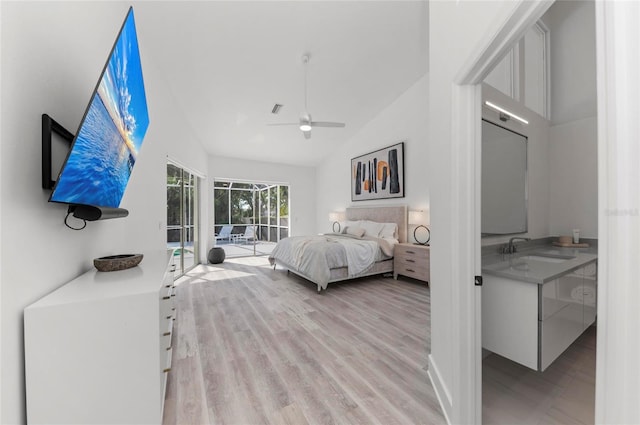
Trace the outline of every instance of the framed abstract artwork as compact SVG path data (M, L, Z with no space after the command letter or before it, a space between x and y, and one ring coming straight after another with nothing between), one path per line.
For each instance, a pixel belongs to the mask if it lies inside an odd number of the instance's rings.
M404 141L397 144L351 159L351 200L354 201L404 197L405 190L404 185Z

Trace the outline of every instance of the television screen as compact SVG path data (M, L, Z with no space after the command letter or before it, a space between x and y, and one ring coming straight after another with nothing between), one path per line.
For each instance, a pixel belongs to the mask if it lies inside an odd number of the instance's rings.
M144 85L134 19L133 9L130 8L87 108L68 155L59 175L49 200L55 202L117 208L120 204L143 141L149 122Z

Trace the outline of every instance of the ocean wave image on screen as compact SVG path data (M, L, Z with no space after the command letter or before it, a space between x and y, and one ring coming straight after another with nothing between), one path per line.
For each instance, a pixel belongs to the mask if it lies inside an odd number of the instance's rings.
M51 197L52 201L73 204L82 204L106 207L119 207L149 123L144 86L133 14L131 9L119 36L74 143L73 147Z
M53 200L69 203L113 207L118 207L135 161L99 96L95 96L84 123L74 145L73 153L68 160L55 192Z

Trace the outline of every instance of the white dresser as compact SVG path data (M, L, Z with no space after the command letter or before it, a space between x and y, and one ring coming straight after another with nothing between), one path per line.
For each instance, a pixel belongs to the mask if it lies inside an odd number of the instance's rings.
M171 335L175 313L172 257L165 251L146 254L139 265L130 269L112 272L89 271L24 309L24 325L27 421L31 424L91 424L98 423L121 424L157 424L161 422L167 375L171 364Z

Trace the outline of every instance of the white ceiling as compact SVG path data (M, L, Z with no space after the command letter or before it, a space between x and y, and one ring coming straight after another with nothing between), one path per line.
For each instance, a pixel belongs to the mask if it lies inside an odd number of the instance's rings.
M177 107L185 116L195 135L210 154L300 165L316 165L327 155L337 150L354 134L427 72L428 44L428 7L426 1L337 1L173 2L139 2L134 6L143 61L150 62L162 75L167 90L173 95ZM311 140L306 140L297 126L271 128L267 123L296 122L304 109L304 69L301 58L307 52L310 56L308 71L308 109L314 120L346 122L346 128L313 128ZM270 113L275 102L285 105L277 116Z

